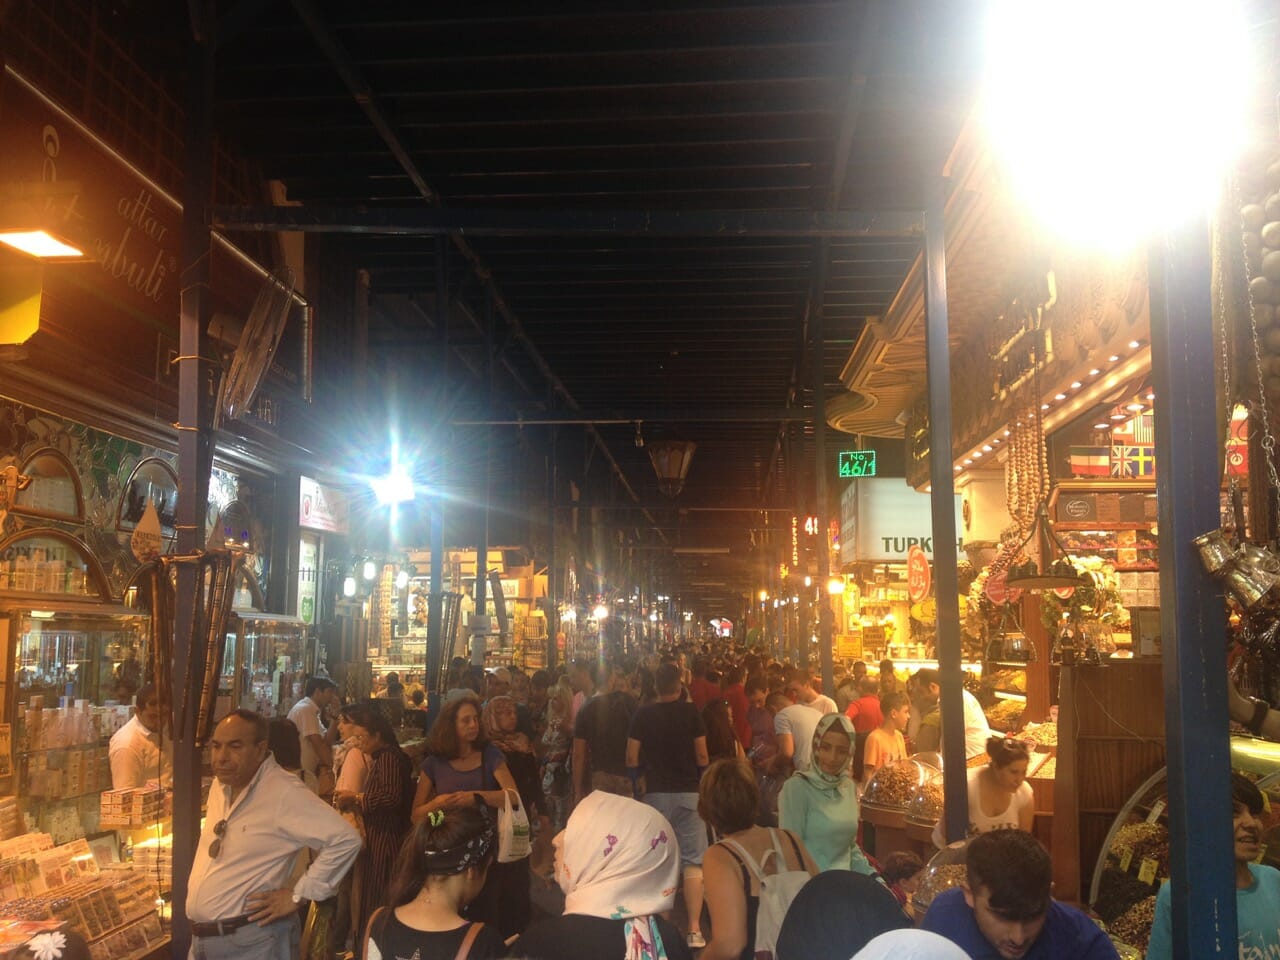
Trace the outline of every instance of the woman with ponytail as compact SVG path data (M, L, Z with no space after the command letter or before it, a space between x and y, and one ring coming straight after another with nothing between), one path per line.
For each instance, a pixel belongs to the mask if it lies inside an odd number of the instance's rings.
M506 948L498 929L464 919L460 913L480 892L497 850L496 826L487 809L479 805L436 808L416 825L400 852L389 893L388 906L375 911L365 933L362 960L385 960L415 956L423 960L488 960L505 956Z
M1031 750L1027 741L991 736L987 742L988 765L968 769L968 801L969 823L967 833L969 837L1001 829L1019 829L1031 833L1034 819L1034 799L1031 786L1026 780ZM939 820L933 832L933 843L939 847L945 846L944 828L945 814Z

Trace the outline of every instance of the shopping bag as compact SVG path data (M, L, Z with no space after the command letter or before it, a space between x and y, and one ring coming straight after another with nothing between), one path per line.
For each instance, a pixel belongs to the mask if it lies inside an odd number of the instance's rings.
M518 797L514 807L511 798L511 791L504 791L504 806L498 811L498 827L499 845L497 861L503 863L515 862L529 856L531 848L531 830L527 815Z

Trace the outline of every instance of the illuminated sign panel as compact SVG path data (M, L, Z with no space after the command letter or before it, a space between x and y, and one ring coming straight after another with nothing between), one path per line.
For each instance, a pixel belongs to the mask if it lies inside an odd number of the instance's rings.
M842 478L853 478L872 477L876 476L876 450L865 450L839 451L838 476Z

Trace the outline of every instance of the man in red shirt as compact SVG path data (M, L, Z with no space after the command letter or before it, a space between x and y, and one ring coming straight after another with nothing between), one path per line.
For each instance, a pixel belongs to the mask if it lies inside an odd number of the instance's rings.
M883 719L878 692L879 683L875 678L865 677L860 681L860 697L851 702L845 712L845 716L851 720L857 734L864 735L882 725Z
M710 666L710 661L705 657L699 657L694 659L693 670L693 677L689 685L690 699L700 712L708 702L721 697L720 685L711 681L707 678L706 674Z
M750 751L752 744L752 737L749 719L749 704L743 683L745 672L741 665L729 666L725 674L725 686L723 697L729 706L734 732L745 751Z

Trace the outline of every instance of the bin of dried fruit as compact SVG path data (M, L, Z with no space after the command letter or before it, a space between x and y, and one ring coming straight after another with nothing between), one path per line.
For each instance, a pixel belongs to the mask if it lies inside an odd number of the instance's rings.
M1109 925L1109 933L1124 943L1145 953L1147 948L1154 919L1156 896L1152 895L1139 901Z
M1056 747L1058 742L1058 729L1056 721L1048 721L1040 724L1028 724L1023 732L1024 738L1034 741L1039 747Z
M906 809L906 816L912 820L930 822L936 822L941 815L944 797L943 776L940 771L933 774L919 788Z
M882 766L869 781L862 795L862 805L904 811L922 784L932 775L937 773L936 769L912 757Z
M929 861L913 896L914 905L925 910L939 893L965 883L967 876L965 861L967 841L961 841L942 848Z
M1056 778L1056 756L1050 756L1044 763L1037 768L1032 778L1036 779L1051 780Z
M1130 869L1136 870L1143 860L1150 859L1156 861L1156 877L1169 876L1169 837L1167 828L1159 823L1138 822L1124 825L1117 831L1110 848L1108 860L1114 857L1117 864L1123 863L1128 857Z

